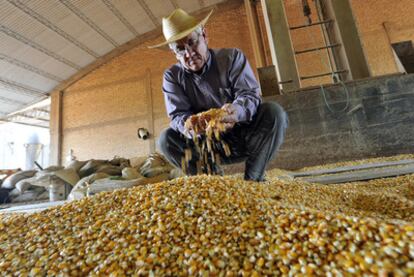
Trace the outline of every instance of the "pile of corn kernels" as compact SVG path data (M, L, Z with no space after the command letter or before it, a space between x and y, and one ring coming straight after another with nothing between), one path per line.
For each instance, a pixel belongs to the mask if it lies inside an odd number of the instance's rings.
M318 211L305 208L289 207L281 202L281 195L276 192L269 183L246 182L234 177L203 176L185 177L162 183L103 193L41 212L29 215L8 215L0 219L0 271L2 275L28 276L61 275L122 276L126 275L175 276L186 275L209 276L249 276L282 275L291 276L369 274L385 276L389 274L407 276L414 274L414 226L413 222L387 223L372 219Z
M268 174L269 177L268 188L273 193L280 195L280 203L284 205L299 206L321 211L341 213L352 216L365 217L369 217L384 221L405 221L414 222L414 174L390 178L376 179L367 181L348 183L324 185L318 184L314 184L293 180L283 180L275 181L284 174L276 171L274 175L271 170Z

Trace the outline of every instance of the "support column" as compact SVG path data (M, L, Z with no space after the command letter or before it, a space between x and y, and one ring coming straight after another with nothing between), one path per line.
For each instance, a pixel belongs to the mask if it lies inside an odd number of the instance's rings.
M261 38L259 21L256 9L256 0L244 0L245 6L250 36L252 43L253 50L256 63L256 67L258 68L262 67L266 65L265 56L265 52L263 42Z
M149 69L147 69L146 72L146 90L148 103L147 108L147 124L150 135L148 142L149 144L149 153L154 153L155 151L155 132L154 123L153 108L154 110L153 103L152 95L151 80L151 73Z
M406 71L400 60L397 55L393 47L392 46L392 41L390 35L390 29L389 22L383 22L382 24L387 40L389 48L390 52L389 50L390 55L388 56L392 56L392 58L394 62L394 67L395 65L394 71L402 73L406 73Z
M344 74L344 80L360 79L370 77L370 71L363 49L362 45L352 11L352 8L349 0L320 0L320 3L324 19L332 19L336 22L326 29L331 42L340 43L342 47L337 47L332 50L336 58L337 67L340 69L344 69L348 70L348 74Z
M283 0L261 0L266 26L270 49L272 57L272 61L276 68L277 78L281 87L286 91L298 89L300 88L300 80L298 72L297 65L291 39L289 28L283 3Z
M49 160L51 165L62 165L62 119L63 97L63 91L56 91L51 94L50 115L50 149Z

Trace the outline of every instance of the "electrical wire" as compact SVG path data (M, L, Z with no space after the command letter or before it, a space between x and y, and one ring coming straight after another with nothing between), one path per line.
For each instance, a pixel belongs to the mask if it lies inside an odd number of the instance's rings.
M328 102L326 98L326 94L323 85L320 85L322 95L323 95L324 102L326 106L331 113L342 113L346 111L349 107L350 101L350 96L348 88L342 80L340 80L339 83L343 86L344 90L346 93L346 104L344 108L340 110L334 110Z

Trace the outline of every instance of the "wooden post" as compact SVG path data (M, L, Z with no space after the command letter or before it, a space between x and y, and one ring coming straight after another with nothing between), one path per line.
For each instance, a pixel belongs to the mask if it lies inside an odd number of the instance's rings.
M284 5L282 0L261 0L262 4L270 48L272 57L272 61L276 68L277 74L277 78L282 84L280 86L285 90L295 90L300 88L300 80L298 72L297 65L291 39L290 32L286 16Z
M261 35L259 21L254 0L244 0L245 6L250 36L252 43L253 50L256 63L256 67L260 68L266 66L265 56L265 52L263 42Z
M51 165L62 165L62 120L63 98L63 91L56 91L51 94L50 117L50 150L49 159Z
M155 151L155 134L153 108L154 110L152 97L151 78L151 73L149 69L147 69L146 80L146 89L148 105L147 106L147 118L148 122L147 124L149 133L150 133L149 143L149 147L150 153L156 152Z
M329 19L333 19L335 24L331 24L326 29L331 42L338 43L342 45L332 50L336 59L337 68L341 70L348 70L345 80L366 78L371 76L369 68L363 49L362 45L352 11L352 8L349 0L320 0L320 4L324 20Z
M397 55L393 47L392 46L392 41L390 35L390 29L389 22L383 22L382 24L387 40L390 51L391 56L392 55L395 67L395 71L397 71L402 73L406 73L406 71L400 60Z

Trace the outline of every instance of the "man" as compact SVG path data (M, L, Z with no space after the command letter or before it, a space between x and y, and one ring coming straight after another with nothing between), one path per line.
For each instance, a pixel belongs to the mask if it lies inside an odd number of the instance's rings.
M163 19L163 31L166 42L152 47L158 47L168 44L179 62L164 72L163 91L168 115L171 120L170 128L163 131L158 141L160 149L167 159L177 167L181 167L181 159L187 146L188 139L195 135L194 130L187 130L184 126L186 121L191 115L214 108L221 108L226 111L226 115L223 119L227 129L222 138L230 146L231 156L227 158L224 153L220 153L222 163L232 163L246 160L245 175L245 180L263 181L266 167L282 143L288 122L287 116L283 109L275 102L262 103L260 90L252 70L244 54L238 49L209 49L207 33L203 26L207 21L212 12L200 22L181 9L177 9L169 16ZM192 159L189 163L187 173L191 175L197 174L196 163L198 156L194 150Z

